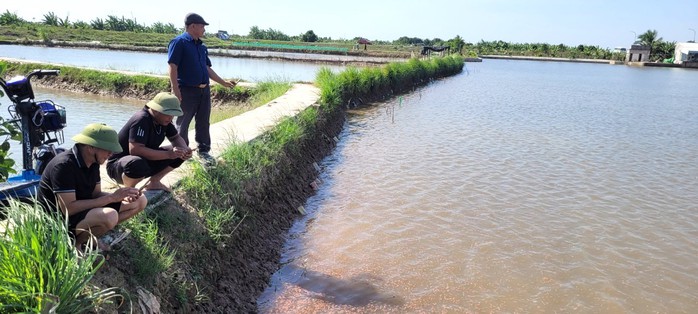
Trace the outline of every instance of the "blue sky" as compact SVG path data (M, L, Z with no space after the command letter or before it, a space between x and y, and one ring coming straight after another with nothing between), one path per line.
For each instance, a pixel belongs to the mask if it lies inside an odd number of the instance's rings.
M105 18L110 15L135 19L142 24L150 25L155 22L172 23L178 27L182 25L184 14L192 11L200 14L211 24L206 30L213 33L219 29L238 34L247 34L252 26L276 29L288 35L297 35L312 29L318 36L349 39L359 36L375 40L394 40L402 36L449 39L459 35L467 42L500 40L519 43L543 43L573 45L597 45L603 48L628 47L637 35L651 29L657 30L660 37L667 41L681 42L694 39L694 32L688 29L698 30L698 6L695 1L677 0L669 2L631 0L446 0L439 1L389 0L372 0L331 1L309 0L287 1L276 0L262 1L199 1L197 7L193 1L131 0L107 1L70 1L23 0L4 2L0 10L8 10L27 20L41 21L45 13L54 12L60 17L68 16L70 21L80 20L88 22L97 17Z

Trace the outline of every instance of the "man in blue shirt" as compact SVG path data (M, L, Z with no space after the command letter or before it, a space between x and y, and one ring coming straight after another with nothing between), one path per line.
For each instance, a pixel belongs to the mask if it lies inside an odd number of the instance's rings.
M211 62L208 56L207 48L201 40L205 33L205 26L209 24L199 15L195 13L188 13L185 18L185 32L175 38L169 43L168 52L169 75L171 83L172 92L180 101L184 114L176 119L176 125L180 135L189 145L188 130L191 120L195 118L195 139L198 145L198 153L209 165L215 161L209 154L211 147L211 141L209 128L210 124L211 103L210 92L210 79L226 87L231 88L235 86L235 82L223 80L211 67Z

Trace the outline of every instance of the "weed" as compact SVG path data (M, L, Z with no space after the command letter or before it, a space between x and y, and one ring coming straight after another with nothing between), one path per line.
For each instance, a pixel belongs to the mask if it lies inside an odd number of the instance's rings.
M124 226L132 230L132 233L136 239L137 244L129 249L135 268L135 272L138 278L141 283L147 283L158 274L167 270L173 265L176 252L170 249L167 243L163 242L158 235L158 226L154 219L142 214L134 217L124 223Z
M106 301L117 296L115 289L97 290L86 285L103 262L101 256L88 245L83 254L79 255L67 230L67 224L60 214L47 214L39 204L26 204L11 200L8 206L3 209L7 211L6 230L0 232L0 303L0 312L37 312L77 313L95 309L95 305Z

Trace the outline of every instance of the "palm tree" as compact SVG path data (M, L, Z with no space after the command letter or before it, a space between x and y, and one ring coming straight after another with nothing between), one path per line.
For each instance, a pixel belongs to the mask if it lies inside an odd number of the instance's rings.
M447 41L449 47L452 52L461 54L462 53L462 49L465 44L465 43L462 38L458 35L456 37Z
M50 13L44 14L44 18L42 22L44 24L54 26L58 26L60 18L53 12L48 12Z
M650 59L654 58L659 45L663 40L660 36L658 39L658 34L656 30L649 30L644 33L638 36L641 44L650 47Z
M675 50L676 46L676 42L659 42L657 46L656 57L660 60L668 59L673 57L674 55Z

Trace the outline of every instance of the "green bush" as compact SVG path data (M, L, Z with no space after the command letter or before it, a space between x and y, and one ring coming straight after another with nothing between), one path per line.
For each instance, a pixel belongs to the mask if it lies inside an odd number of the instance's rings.
M7 121L2 117L0 117L0 183L8 180L9 174L17 172L13 168L15 164L15 161L9 157L10 144L9 139L18 141L21 137L21 132L14 124ZM0 75L4 75L7 64L0 62ZM4 97L4 92L0 88L0 97ZM8 106L11 104L5 104Z
M0 230L0 312L5 313L28 312L49 312L52 308L58 313L79 313L94 309L100 303L117 296L114 289L98 290L87 285L103 262L101 256L88 245L84 252L80 254L76 251L73 241L67 232L67 225L60 215L47 214L40 205L30 205L11 200L9 205L3 208L8 216Z

